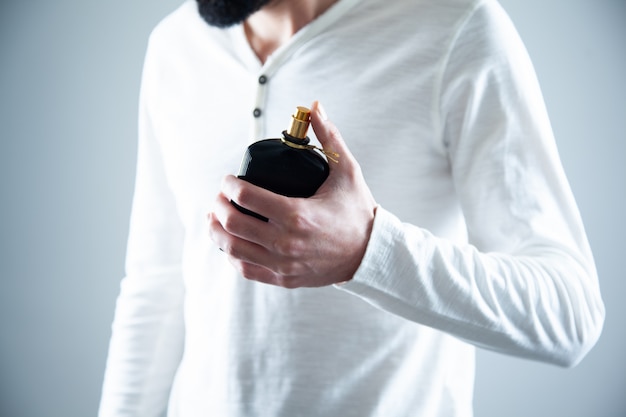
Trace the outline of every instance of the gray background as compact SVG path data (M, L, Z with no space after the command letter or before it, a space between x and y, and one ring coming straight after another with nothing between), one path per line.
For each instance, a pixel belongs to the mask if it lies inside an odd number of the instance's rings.
M137 90L147 35L156 22L178 4L180 0L148 1L0 0L0 247L0 417L86 417L96 413L115 297L121 277L134 175ZM502 0L527 44L541 81L563 161L584 218L597 263L607 309L606 327L598 345L578 367L568 370L484 352L479 352L475 405L476 417L521 417L534 416L605 417L626 416L626 369L623 359L626 341L623 328L626 309L623 269L624 243L626 128L626 2L622 0Z

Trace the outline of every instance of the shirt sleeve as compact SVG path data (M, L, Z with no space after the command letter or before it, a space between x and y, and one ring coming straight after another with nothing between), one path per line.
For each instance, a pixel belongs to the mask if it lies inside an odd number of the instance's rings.
M599 338L605 314L594 263L579 213L559 159L544 103L530 59L510 20L496 2L483 2L469 14L453 40L442 69L439 108L441 136L448 151L452 176L467 226L468 245L455 244L414 225L404 223L379 206L368 249L359 269L353 279L338 287L362 298L377 307L415 322L444 331L477 346L511 355L568 366L577 364Z
M144 66L140 102L138 155L136 180L130 225L126 264L126 274L122 281L114 318L99 413L101 417L141 416L146 417L165 415L169 394L175 373L181 358L184 332L182 309L183 291L181 264L183 231L173 196L169 186L158 141L153 131L150 116L150 96L154 87L150 45Z

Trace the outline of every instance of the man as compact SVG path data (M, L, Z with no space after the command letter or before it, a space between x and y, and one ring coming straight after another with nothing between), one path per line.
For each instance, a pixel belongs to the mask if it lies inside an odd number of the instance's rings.
M578 363L598 339L605 316L594 265L577 208L562 170L533 68L511 23L495 0L439 0L412 2L398 0L188 1L159 25L151 35L142 82L138 166L125 276L118 301L100 411L105 416L224 416L471 416L475 346L569 367ZM296 106L312 103L312 125L316 141L341 155L323 186L309 200L281 197L232 176L249 141L280 135ZM231 200L270 219L266 223L236 211Z

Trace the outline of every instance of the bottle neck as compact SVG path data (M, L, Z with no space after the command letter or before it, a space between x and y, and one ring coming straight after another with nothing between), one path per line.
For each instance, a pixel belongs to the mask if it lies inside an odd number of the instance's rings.
M310 140L307 135L303 138L300 138L290 135L286 130L282 132L282 136L281 141L286 144L290 146L293 145L292 147L297 148L300 146L307 146L310 141Z

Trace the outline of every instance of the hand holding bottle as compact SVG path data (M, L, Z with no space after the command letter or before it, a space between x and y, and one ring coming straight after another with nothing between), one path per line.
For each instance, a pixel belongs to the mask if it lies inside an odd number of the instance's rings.
M348 149L336 127L326 119L321 107L316 101L311 108L311 124L321 145L340 154L339 163L331 163L329 177L311 198L296 198L281 196L230 175L224 179L221 192L217 196L215 211L209 214L209 232L212 239L227 255L234 266L248 279L289 288L323 286L350 280L356 271L365 252L373 224L376 204L365 182L358 164ZM269 219L265 223L242 213L231 204L231 200L246 208Z

